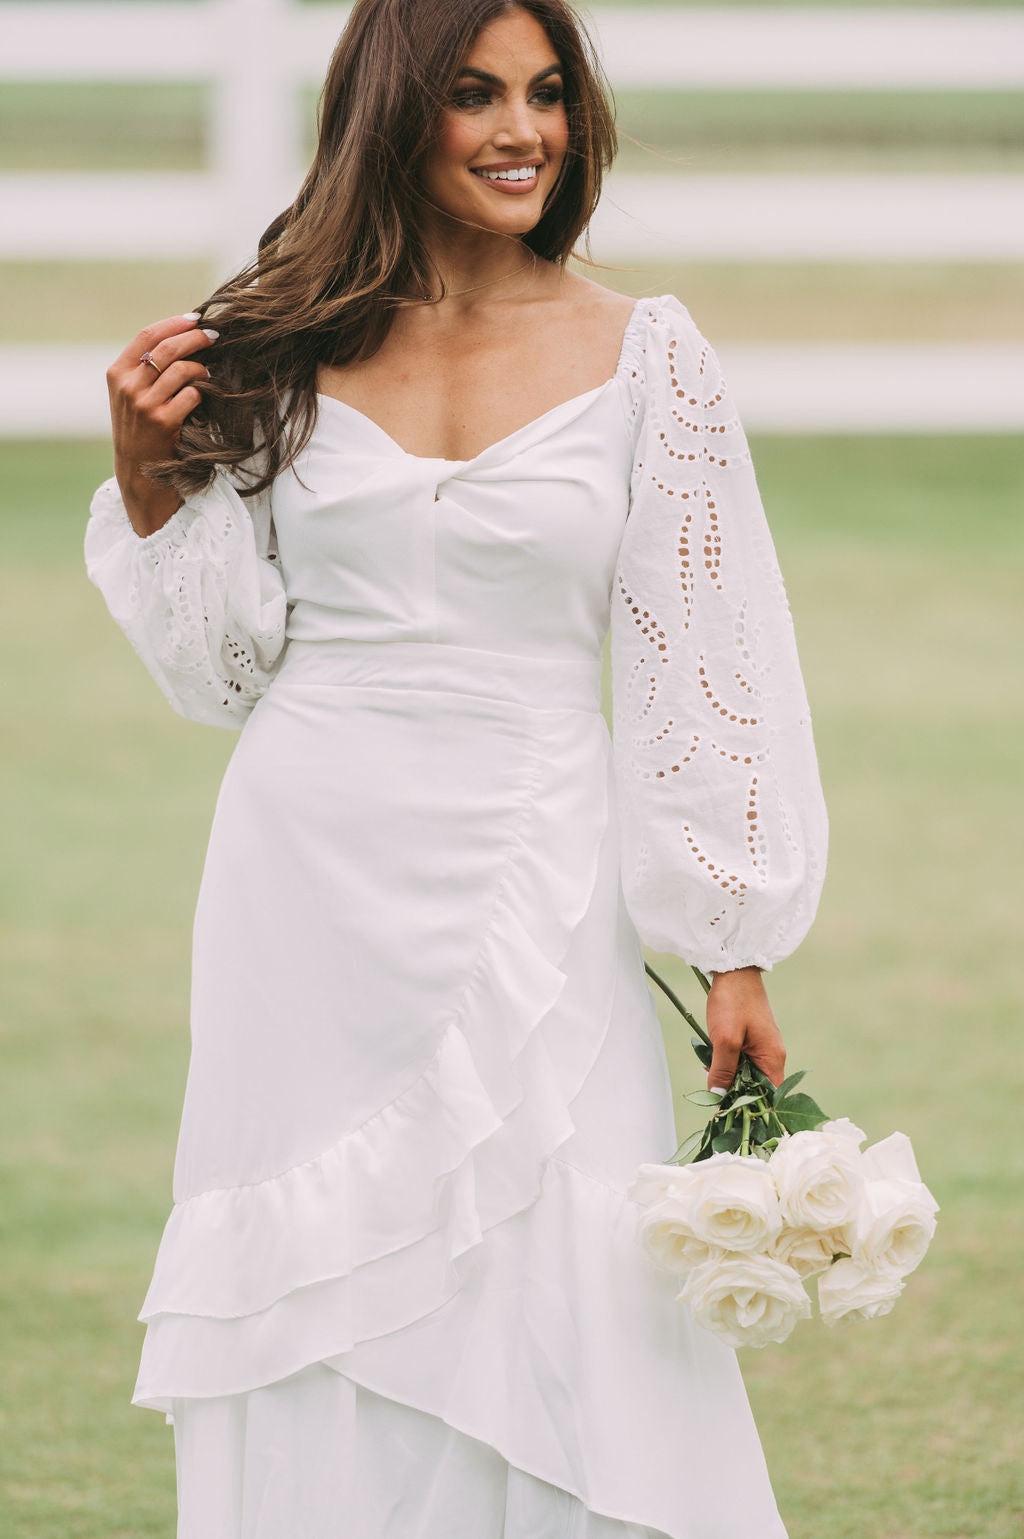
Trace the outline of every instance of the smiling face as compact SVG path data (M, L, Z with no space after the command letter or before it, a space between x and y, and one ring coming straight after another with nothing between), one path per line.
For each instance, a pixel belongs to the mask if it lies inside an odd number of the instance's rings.
M561 64L542 25L528 12L518 9L504 13L481 30L464 60L440 120L437 137L425 171L425 189L430 200L447 215L509 236L525 234L537 224L557 179L568 147L568 122L564 102Z

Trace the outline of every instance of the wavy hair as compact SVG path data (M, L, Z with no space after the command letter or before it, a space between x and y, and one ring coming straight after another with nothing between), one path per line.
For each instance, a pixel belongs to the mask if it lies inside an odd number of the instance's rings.
M207 488L217 467L239 470L254 481L241 494L255 497L305 449L317 421L317 369L368 359L383 345L398 306L414 302L439 279L425 247L424 216L432 208L421 189L423 171L460 66L481 29L501 14L521 8L542 24L562 65L569 149L537 225L519 240L536 255L564 267L587 228L617 146L612 97L591 39L567 0L357 0L333 54L318 105L318 144L311 167L294 202L273 221L259 241L257 259L221 284L197 309L220 332L212 378L196 382L203 399L184 421L173 456L142 467L144 475L188 497ZM249 463L259 447L262 475Z

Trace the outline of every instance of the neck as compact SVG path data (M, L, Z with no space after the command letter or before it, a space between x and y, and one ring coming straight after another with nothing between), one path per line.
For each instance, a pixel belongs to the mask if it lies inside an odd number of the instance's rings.
M479 292L481 302L501 297L511 289L517 288L536 260L518 236L505 236L486 231L437 231L428 235L427 252L436 276L429 286L429 298L443 305L471 306ZM444 299L440 298L444 282Z

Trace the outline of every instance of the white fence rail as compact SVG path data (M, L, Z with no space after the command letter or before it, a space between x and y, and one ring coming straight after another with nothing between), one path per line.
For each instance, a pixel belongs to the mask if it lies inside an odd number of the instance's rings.
M1024 347L1015 345L778 343L748 344L718 342L716 348L745 427L750 431L846 433L875 432L1009 432L1024 429ZM110 428L104 370L123 345L123 340L72 347L56 344L0 348L0 437L108 436Z
M622 86L677 86L692 89L1015 89L1024 85L1024 16L1011 9L971 5L961 9L840 6L816 9L753 4L744 8L684 5L677 10L639 5L615 7L599 4L590 12L613 83ZM283 0L209 0L200 8L194 3L62 3L58 0L4 0L2 77L44 79L141 79L214 78L233 66L240 42L236 24L242 21L272 43L275 67L284 76L318 83L348 13L347 5L305 7Z
M293 198L304 170L300 86L320 82L348 7L302 7L289 0L205 0L201 3L69 4L54 0L0 4L0 80L73 81L199 80L209 82L208 171L198 174L8 173L0 176L0 259L209 257L223 273L252 256L261 229ZM797 260L1018 260L1024 258L1024 176L836 176L613 176L594 226L594 254L615 262L710 258ZM592 17L613 86L718 89L1002 90L1024 88L1024 12L980 6L955 10L687 6L679 10L596 7ZM62 387L53 398L53 361L47 349L0 348L0 432L105 431L103 398L90 371L121 344L100 349L64 347L60 352ZM922 409L878 402L878 425L925 425L947 427L1024 426L1024 389L1016 408L1006 403L1021 353L975 349L972 363L961 357L936 401L928 388L939 354L898 349L903 393L919 390ZM800 349L731 349L753 425L795 426L780 389L805 425L863 427L850 384L830 392L820 375L810 398L787 380L787 363ZM47 372L49 420L38 422L25 402L37 367ZM831 348L816 356L854 379L860 364L849 350Z

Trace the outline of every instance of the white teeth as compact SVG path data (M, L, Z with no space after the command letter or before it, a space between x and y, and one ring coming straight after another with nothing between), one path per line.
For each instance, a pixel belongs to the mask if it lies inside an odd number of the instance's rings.
M537 171L537 167L522 167L504 171L479 170L478 174L489 180L501 180L516 181L534 179Z

